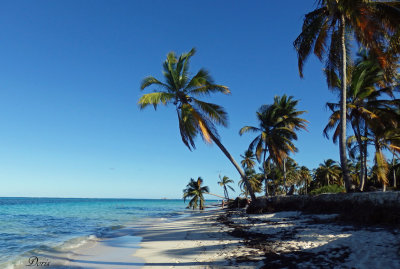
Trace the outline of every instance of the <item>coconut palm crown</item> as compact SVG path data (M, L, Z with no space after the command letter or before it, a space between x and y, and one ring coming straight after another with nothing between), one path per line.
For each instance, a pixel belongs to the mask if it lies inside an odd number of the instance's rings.
M193 77L189 78L189 60L195 53L194 47L189 53L183 53L178 59L174 52L168 53L167 58L163 65L163 74L166 82L162 82L152 76L146 77L141 84L141 91L150 86L157 86L157 91L143 95L138 102L140 108L143 109L152 104L155 110L159 104L165 105L172 104L175 106L178 118L180 132L183 143L191 150L195 148L195 138L199 133L205 142L211 143L214 142L221 150L234 166L241 176L248 188L252 199L257 200L245 174L241 168L222 144L220 140L216 129L216 125L222 125L226 127L228 124L227 114L221 106L199 100L198 97L205 96L215 93L229 94L230 92L227 86L215 84L208 72L204 69L200 69Z
M223 108L215 104L200 101L197 97L205 96L217 92L228 94L230 93L228 87L221 85L214 84L213 80L207 71L202 69L194 76L190 79L188 71L190 58L196 53L194 48L188 53L184 53L178 59L173 51L167 54L167 58L163 65L163 74L166 82L161 82L152 76L146 77L141 84L141 91L150 86L157 86L159 90L152 93L144 94L139 100L139 105L141 109L153 104L155 110L159 104L167 105L171 104L175 105L178 117L181 137L183 142L190 150L195 149L195 138L199 133L205 141L212 143L211 136L219 137L214 124L226 126L228 123L227 114Z
M299 101L294 100L292 96L283 95L282 97L276 96L274 98L274 103L271 105L262 105L257 112L257 116L259 123L259 127L245 126L239 130L239 134L241 135L247 132L252 132L260 134L251 142L248 149L252 152L255 148L255 154L258 161L260 162L264 154L264 161L266 152L269 152L269 158L273 160L276 164L282 165L283 161L287 156L289 152L296 152L297 150L292 140L297 140L296 130L305 129L308 121L299 117L299 116L307 111L299 111L295 108Z

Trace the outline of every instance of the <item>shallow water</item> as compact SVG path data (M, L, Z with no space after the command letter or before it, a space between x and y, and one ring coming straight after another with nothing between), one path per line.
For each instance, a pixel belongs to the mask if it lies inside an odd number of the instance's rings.
M182 200L123 199L45 198L0 198L0 268L4 268L21 255L34 251L66 247L71 248L79 245L90 236L95 237L107 237L117 230L127 225L138 225L146 219L163 218L176 218L188 213Z

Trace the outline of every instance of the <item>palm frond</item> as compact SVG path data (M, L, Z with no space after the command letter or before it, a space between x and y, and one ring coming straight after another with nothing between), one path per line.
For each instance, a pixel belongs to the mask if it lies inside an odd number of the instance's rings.
M154 92L152 93L145 94L139 99L138 104L140 108L140 109L144 109L146 107L150 105L153 105L155 110L159 104L167 105L173 98L174 100L175 95L170 93L164 92Z
M215 104L204 102L194 98L192 98L193 101L201 111L205 113L212 121L218 124L222 125L226 127L228 126L228 119L227 114L225 111L222 107Z
M242 133L251 132L255 132L253 133L259 132L262 130L260 129L255 127L249 126L245 126L243 127L239 130L239 134L242 135L244 134Z
M140 89L143 90L148 87L152 85L156 85L161 86L161 87L166 89L169 90L169 86L161 82L152 76L147 76L149 77L144 78L141 83Z

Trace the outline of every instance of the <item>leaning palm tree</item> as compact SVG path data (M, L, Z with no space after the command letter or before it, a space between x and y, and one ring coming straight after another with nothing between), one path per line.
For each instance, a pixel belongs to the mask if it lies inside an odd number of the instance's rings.
M183 198L185 202L187 198L192 198L189 203L188 207L187 208L197 209L199 207L200 210L204 210L204 204L205 200L203 196L203 194L209 193L209 189L208 186L202 186L203 180L201 177L197 177L199 178L195 181L192 177L186 187L183 191Z
M235 182L233 180L226 176L223 176L221 179L221 176L219 176L220 180L218 183L222 188L223 186L224 191L224 195L227 201L229 201L229 199L228 188L234 192L236 191L228 184Z
M227 114L221 106L199 100L197 97L206 96L212 93L218 93L229 94L230 92L227 86L215 84L207 71L201 68L191 79L188 72L190 58L196 53L194 48L188 53L182 54L178 59L173 51L169 53L166 60L163 65L165 82L162 82L152 76L146 77L141 83L141 91L150 86L155 86L159 90L152 93L144 94L139 100L139 105L141 109L151 105L156 109L159 104L167 105L171 104L175 105L178 118L180 132L183 143L191 150L195 148L195 139L198 134L202 137L204 141L210 143L214 142L222 151L235 167L243 179L249 190L252 200L256 199L253 191L243 171L221 142L215 125L227 126L228 123Z
M340 96L340 130L339 143L340 159L345 183L346 191L350 191L350 179L347 167L346 142L346 105L347 71L348 73L347 63L349 52L350 33L353 33L356 41L363 46L369 48L378 58L386 73L390 73L395 71L394 65L395 61L394 55L400 53L400 5L399 1L391 1L387 2L363 0L318 0L318 7L313 11L305 15L301 33L294 42L294 46L297 52L298 58L298 64L300 76L303 77L303 65L312 51L322 61L325 57L325 73L327 77L329 87L337 85L339 80L341 89ZM335 75L337 70L340 74L340 79Z

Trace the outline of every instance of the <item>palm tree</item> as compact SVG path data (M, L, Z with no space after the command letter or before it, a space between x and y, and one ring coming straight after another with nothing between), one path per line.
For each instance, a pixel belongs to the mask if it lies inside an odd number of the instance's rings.
M304 191L306 195L308 192L308 186L310 182L311 178L310 170L305 166L301 166L299 170L299 177L303 180L304 184Z
M297 150L292 140L297 140L297 135L295 131L301 129L305 129L307 121L298 117L306 111L296 111L297 100L293 100L292 96L288 97L284 95L281 97L275 96L273 105L262 105L256 113L260 127L246 126L240 129L239 134L242 135L243 133L250 132L258 133L255 139L250 143L249 148L250 152L255 150L255 153L257 160L265 165L264 169L265 173L269 173L271 160L282 167L284 161L290 152L296 152ZM265 174L266 196L268 195L267 176ZM266 155L267 151L269 155L267 159Z
M299 117L301 115L307 111L297 111L296 106L298 104L298 100L293 100L292 96L288 97L284 95L280 98L274 97L274 104L277 110L281 116L283 125L284 125L295 131L306 130L306 124L308 121ZM286 180L287 182L287 172L286 166L287 158L284 158L283 161L284 185L285 190L287 191ZM297 140L297 137L294 139Z
M204 204L205 200L204 199L203 194L208 193L209 193L209 189L208 186L201 186L204 180L200 177L195 181L192 177L186 187L183 191L183 196L184 202L185 202L187 198L192 198L189 203L188 207L187 208L197 209L199 207L200 210L204 210Z
M156 86L158 91L142 95L138 102L141 109L153 104L155 110L159 104L163 105L174 104L177 112L180 133L183 143L191 150L195 148L195 139L198 134L202 137L204 141L210 143L214 142L222 151L238 171L248 188L252 199L256 199L253 191L243 171L220 141L215 125L220 125L227 126L228 123L227 114L221 106L198 100L197 96L206 96L212 93L217 93L230 94L229 89L225 86L215 84L207 71L201 68L191 79L188 72L190 58L196 53L194 48L188 53L184 53L178 59L173 51L169 53L166 60L163 65L165 82L162 82L151 76L145 78L141 84L141 90L151 86Z
M221 176L219 176L220 180L218 183L222 188L223 186L224 191L224 195L227 200L228 202L229 200L229 196L228 191L227 187L228 188L234 192L235 191L229 184L234 182L231 178L230 180L227 176L223 176L221 179Z
M374 159L376 168L375 172L377 180L382 183L383 187L383 191L386 191L386 188L389 183L389 181L387 177L389 172L389 165L383 153L383 150L388 150L395 155L400 153L400 115L398 115L395 122L394 121L395 126L391 125L389 117L384 117L388 115L381 117L383 122L374 121L371 127L371 136L369 139L373 143L375 150L375 155Z
M254 169L247 169L245 170L246 176L246 178L248 178L250 184L253 191L257 193L262 191L262 183L263 175L261 174L256 173ZM242 194L246 197L250 196L249 195L249 193L246 183L245 185L243 179L241 179L238 183L238 185L242 191L241 195Z
M347 167L346 140L346 106L347 74L348 70L347 65L347 60L349 53L349 34L354 33L355 40L361 45L370 49L378 58L382 67L389 73L396 69L392 66L395 61L394 54L398 54L400 51L399 39L400 35L400 16L399 1L394 1L388 2L361 0L318 0L318 7L313 11L305 15L301 33L294 42L294 46L297 52L300 77L303 77L303 66L312 50L321 61L325 58L325 73L327 77L329 87L333 87L337 85L339 80L341 85L340 100L340 134L339 138L340 160L343 172L346 191L350 191L350 179ZM337 70L340 74L340 81L336 75Z
M391 173L390 173L392 177L393 181L393 187L396 188L397 188L397 179L400 174L400 163L399 159L396 159L394 153L393 156L392 161L390 167Z
M341 171L339 166L335 161L331 159L326 159L328 160L324 160L324 162L319 165L315 172L315 179L323 184L321 185L340 184L340 177Z
M254 168L255 164L255 157L254 153L250 150L246 150L244 154L245 155L240 155L242 159L241 164L244 169L250 169Z
M360 181L359 190L363 190L367 174L367 142L366 138L369 132L369 127L372 121L382 122L382 120L378 115L382 113L386 115L390 112L394 117L392 110L394 105L398 104L400 100L396 99L392 100L382 100L381 97L385 94L394 99L392 82L385 82L385 75L377 60L372 55L363 51L358 54L359 57L355 65L351 70L351 79L347 91L347 114L346 119L351 124L354 134L354 139L349 138L347 142L350 147L353 142L357 142L357 147L352 147L350 153L354 155L354 151L358 151L360 160ZM340 132L339 125L340 117L340 104L334 103L328 103L327 106L333 113L330 118L328 123L324 130L324 135L329 139L328 131L335 129L333 140L335 144Z

